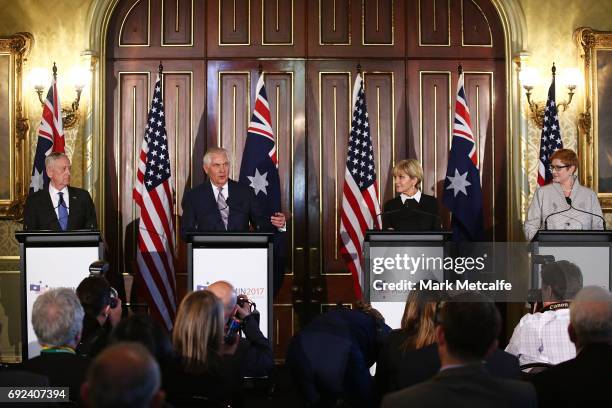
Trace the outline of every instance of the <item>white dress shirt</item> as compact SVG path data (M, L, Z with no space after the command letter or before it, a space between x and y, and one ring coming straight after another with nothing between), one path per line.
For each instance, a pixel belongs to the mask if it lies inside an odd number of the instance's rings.
M66 207L68 215L69 213L69 193L66 185L62 190L57 190L50 182L49 187L49 192L50 196L56 215L59 219L58 209L59 203L59 197L58 193L61 192L63 193L63 197Z
M524 315L516 327L505 351L517 356L521 365L540 362L555 365L573 358L577 355L575 346L569 338L568 327L570 320L570 311L568 307L564 309L550 310L538 313Z
M403 193L400 194L400 198L402 202L402 204L405 204L406 200L410 199L414 199L418 204L420 201L420 199L422 194L420 190L416 190L418 191L412 196L409 196Z
M224 197L227 202L227 200L229 195L228 182L226 182L221 188ZM218 199L219 191L219 187L215 185L210 182L212 188L215 200L215 203Z

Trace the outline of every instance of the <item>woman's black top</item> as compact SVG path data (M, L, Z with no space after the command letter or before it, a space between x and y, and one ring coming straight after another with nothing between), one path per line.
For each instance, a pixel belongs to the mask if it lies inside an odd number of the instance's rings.
M398 231L437 231L441 229L441 220L438 213L438 206L436 198L422 193L419 202L413 199L408 199L403 204L400 196L395 197L385 203L382 216L383 220L383 230L392 229Z

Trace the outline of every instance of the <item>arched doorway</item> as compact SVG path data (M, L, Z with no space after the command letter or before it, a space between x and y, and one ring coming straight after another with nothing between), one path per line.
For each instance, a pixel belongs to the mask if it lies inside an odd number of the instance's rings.
M420 159L425 169L424 191L440 197L445 172L458 63L466 70L466 90L481 157L486 226L490 238L506 239L508 206L506 88L508 60L502 22L491 0L321 2L290 0L275 2L240 0L233 2L206 1L120 0L114 8L106 34L105 198L105 231L112 261L123 271L131 274L135 233L132 226L139 214L131 199L136 160L159 59L165 66L165 102L177 207L185 190L203 181L200 158L208 145L222 145L230 150L237 176L260 63L266 74L266 82L278 144L284 211L290 214L289 232L291 244L284 288L275 302L276 332L274 342L280 358L285 342L302 321L334 304L353 301L350 278L338 254L338 214L349 125L350 95L358 62L363 68L376 156L381 202L393 196L389 170L396 161L408 156ZM179 287L185 288L184 262L179 262L176 275ZM184 259L184 247L179 247L179 259Z

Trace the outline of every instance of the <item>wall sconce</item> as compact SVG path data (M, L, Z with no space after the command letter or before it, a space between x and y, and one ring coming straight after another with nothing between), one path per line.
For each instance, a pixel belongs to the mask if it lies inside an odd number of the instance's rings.
M539 75L536 69L530 67L526 67L519 73L519 79L526 92L527 99L531 112L531 118L540 129L543 125L543 120L545 108L545 102L535 102L531 100L531 93L534 87L540 83ZM576 88L580 82L581 78L580 71L576 68L567 68L560 77L561 81L568 89L568 99L561 102L556 102L558 108L562 108L565 112L570 105ZM556 68L554 62L551 70L553 78L556 76Z
M62 121L64 129L71 129L77 125L79 118L79 105L82 92L85 87L88 83L90 78L90 74L87 70L80 67L76 67L71 70L70 78L72 79L76 92L76 99L71 103L70 108L62 107ZM43 93L48 88L50 80L48 75L48 71L42 68L33 68L30 73L30 82L38 96L41 105L44 106ZM54 62L52 70L53 74L53 79L57 81L57 68Z

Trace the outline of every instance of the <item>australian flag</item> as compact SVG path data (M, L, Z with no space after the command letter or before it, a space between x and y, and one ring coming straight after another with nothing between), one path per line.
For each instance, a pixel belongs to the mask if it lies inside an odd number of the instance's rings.
M271 122L271 115L264 84L263 76L261 74L257 83L255 105L249 126L242 159L239 181L252 188L260 204L265 210L268 216L281 211L280 184L276 145Z
M54 79L48 91L43 107L42 117L38 132L38 137L36 150L33 162L33 168L31 178L30 193L47 188L49 182L49 178L46 172L45 159L51 152L64 152L64 139L61 106L57 89L57 85Z
M471 121L464 89L464 76L461 72L459 76L451 149L449 155L443 202L452 212L453 241L482 241L484 237L483 214L482 204L483 200L480 181L478 155L475 141L471 128Z

